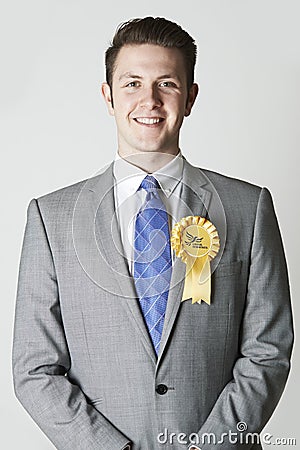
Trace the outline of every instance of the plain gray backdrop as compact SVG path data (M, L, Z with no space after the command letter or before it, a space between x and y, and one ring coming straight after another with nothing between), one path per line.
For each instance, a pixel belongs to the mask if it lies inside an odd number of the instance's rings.
M0 333L2 398L0 403L1 423L0 447L6 449L49 450L54 448L16 400L13 393L10 361L17 275L27 207L30 199L93 175L114 157L116 149L116 133L113 119L108 115L100 93L100 85L104 78L103 55L116 28L122 22L132 17L163 16L179 23L196 39L198 50L196 80L200 85L200 94L191 116L186 119L182 130L181 150L191 163L268 187L272 193L283 237L289 268L295 323L299 314L299 239L300 227L298 199L299 193L300 95L300 3L296 0L229 0L199 1L103 2L92 0L28 0L24 2L12 1L1 4L1 125L1 185L1 198L2 300ZM299 350L295 346L291 373L282 399L264 431L278 438L297 438L297 447L287 445L283 448L300 448L299 413ZM275 449L284 446L272 445Z

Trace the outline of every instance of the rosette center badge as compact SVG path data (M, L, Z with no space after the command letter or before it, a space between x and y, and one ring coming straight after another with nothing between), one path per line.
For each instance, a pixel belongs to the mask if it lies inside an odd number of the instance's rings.
M208 220L200 216L187 216L175 224L172 230L171 241L171 245L177 257L180 257L186 265L186 274L182 301L192 299L192 303L200 303L203 301L210 305L211 291L211 277L210 262L217 254L220 248L220 240L215 226Z

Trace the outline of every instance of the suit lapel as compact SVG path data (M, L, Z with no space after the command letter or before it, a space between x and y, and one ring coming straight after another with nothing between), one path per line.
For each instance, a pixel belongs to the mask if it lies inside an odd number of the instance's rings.
M101 174L88 180L78 199L73 222L73 237L77 255L88 276L103 289L119 298L121 306L138 332L146 350L157 368L161 359L180 307L184 283L186 266L180 259L176 258L173 268L164 326L158 359L153 348L143 317L138 300L133 279L129 272L127 261L123 254L123 250L117 218L115 213L113 163ZM176 221L188 215L195 215L206 216L211 200L211 194L210 183L201 170L191 165L185 160L183 169L182 190Z
M206 217L212 193L203 187L207 184L207 180L199 169L194 167L185 161L184 164L182 185L182 194L178 211L178 216L175 221L178 221L184 217L191 215L198 215L204 217ZM167 306L164 326L157 364L157 368L162 356L178 313L180 308L185 278L186 266L181 260L175 257Z
M99 275L101 278L101 285L105 283L104 279L110 283L106 288L110 292L118 296L120 301L120 306L125 312L131 321L133 326L137 329L141 339L154 364L156 363L156 355L149 336L140 307L135 288L134 281L129 271L127 261L123 253L123 249L120 232L115 210L114 195L114 187L113 164L111 164L90 189L93 193L93 210L95 214L95 235L99 252L103 257L102 265L99 268Z

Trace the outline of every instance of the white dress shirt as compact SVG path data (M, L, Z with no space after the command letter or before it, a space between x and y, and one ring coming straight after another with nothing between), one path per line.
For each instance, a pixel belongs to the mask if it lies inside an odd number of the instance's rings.
M134 234L136 215L145 201L146 197L146 193L145 189L137 190L145 176L150 175L156 178L161 188L159 193L169 215L170 219L170 227L173 227L176 222L180 196L181 196L182 184L183 161L182 154L179 152L177 156L160 169L150 174L123 159L117 154L113 164L114 186L114 197L116 209L116 213L125 257L127 259L130 273L133 275L134 239Z

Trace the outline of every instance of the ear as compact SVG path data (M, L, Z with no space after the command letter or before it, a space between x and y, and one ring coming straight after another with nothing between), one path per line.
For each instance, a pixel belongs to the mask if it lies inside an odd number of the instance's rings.
M198 84L194 83L193 84L190 89L189 92L186 105L185 114L186 117L190 115L191 111L195 101L198 94L199 90Z
M112 100L112 95L110 86L105 82L103 82L101 86L101 91L106 104L110 115L114 115L114 110Z

